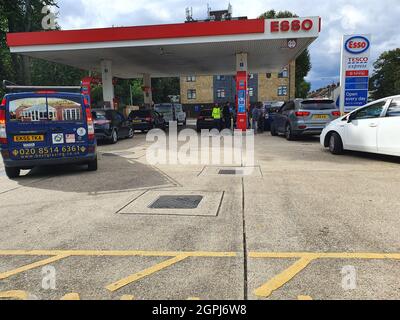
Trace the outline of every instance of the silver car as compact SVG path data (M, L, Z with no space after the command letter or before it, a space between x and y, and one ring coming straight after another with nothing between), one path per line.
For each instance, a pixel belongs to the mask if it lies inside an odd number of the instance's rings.
M271 124L271 135L275 136L279 134L284 134L287 140L292 140L303 135L320 135L322 131L328 123L336 119L341 115L333 100L325 99L307 99L305 100L297 99L285 103L275 115L272 123Z
M170 121L177 121L179 125L186 125L186 114L183 109L183 107L181 104L173 103L163 103L161 104L156 104L154 108L158 112L163 115L164 118L168 125Z

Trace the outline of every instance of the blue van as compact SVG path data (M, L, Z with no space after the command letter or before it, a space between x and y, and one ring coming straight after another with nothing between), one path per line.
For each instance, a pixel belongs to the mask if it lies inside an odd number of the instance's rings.
M95 137L94 127L89 103L83 94L46 89L29 92L13 92L5 95L0 106L0 146L7 176L11 179L20 176L20 169L31 169L36 166L68 164L86 164L89 171L97 171L97 145Z

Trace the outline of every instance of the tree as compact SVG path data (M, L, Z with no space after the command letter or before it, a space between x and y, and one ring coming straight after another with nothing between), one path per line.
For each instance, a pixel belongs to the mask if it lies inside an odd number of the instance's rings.
M169 78L153 78L152 80L153 96L153 100L156 104L157 103L169 102L170 100L168 96L171 95L179 95L180 93L180 83L179 78L171 77Z
M48 84L66 85L79 84L85 72L81 70L67 66L49 62L15 54L11 54L6 42L6 32L29 32L42 30L42 20L44 16L41 9L45 6L57 6L57 0L0 0L0 80L6 79L19 84L26 85L34 84L37 85L50 85ZM0 88L0 95L5 93Z
M309 49L305 49L301 54L296 60L295 84L296 90L296 98L306 98L309 91L311 87L310 83L306 82L305 79L312 67L310 57ZM259 19L269 19L290 18L294 18L299 16L289 11L281 11L277 12L274 10L270 10L260 15Z
M373 99L378 99L383 98L389 96L396 95L400 94L400 48L382 53L378 59L374 64L374 71L372 76L370 80L370 90L372 94Z

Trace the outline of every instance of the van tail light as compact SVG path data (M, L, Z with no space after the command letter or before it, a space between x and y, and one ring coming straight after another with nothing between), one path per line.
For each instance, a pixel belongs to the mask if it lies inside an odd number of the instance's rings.
M333 111L332 114L333 116L337 117L341 116L341 112L339 111Z
M95 139L95 133L94 124L90 108L86 108L86 117L88 129L88 138L90 141L94 141Z
M145 119L147 122L151 122L152 120L152 118L151 117L146 117Z
M310 115L310 112L304 111L296 111L295 113L296 117L306 117Z
M0 144L7 144L6 123L5 109L0 109ZM3 107L3 105L4 99L1 106Z
M50 90L43 90L41 91L36 91L37 94L52 94L56 93L56 91Z

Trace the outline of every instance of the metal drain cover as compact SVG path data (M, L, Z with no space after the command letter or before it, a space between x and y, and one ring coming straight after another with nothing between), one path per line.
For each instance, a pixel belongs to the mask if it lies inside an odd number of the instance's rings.
M197 195L184 195L180 196L160 196L153 204L149 206L149 208L158 209L196 209L199 205L202 200L203 200L203 196Z
M236 170L220 170L218 174L221 175L244 175L244 171L242 170L238 170L234 169Z

